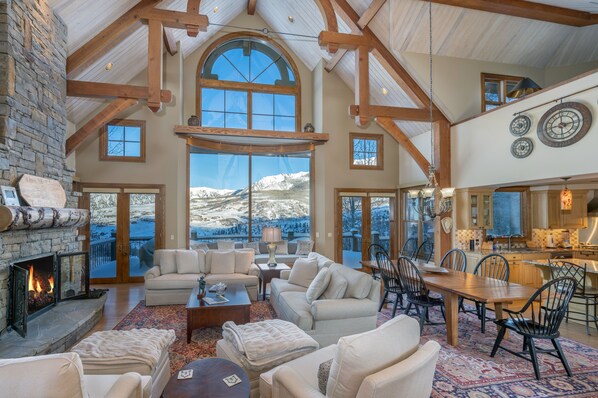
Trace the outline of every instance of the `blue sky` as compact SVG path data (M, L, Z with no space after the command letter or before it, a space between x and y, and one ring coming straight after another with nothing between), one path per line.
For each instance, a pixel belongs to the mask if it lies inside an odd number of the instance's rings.
M190 157L190 187L208 187L216 189L239 189L247 187L249 159L247 155L219 154L202 154L192 153ZM252 159L253 171L252 170L253 183L266 176L284 173L296 173L302 171L309 171L310 158L303 158L280 156L258 156L254 155Z

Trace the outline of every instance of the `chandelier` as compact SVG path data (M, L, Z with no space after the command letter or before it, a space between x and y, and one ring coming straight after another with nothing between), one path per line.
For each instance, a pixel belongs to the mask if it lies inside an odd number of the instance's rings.
M431 157L427 184L420 190L408 190L409 199L416 199L415 211L419 214L433 219L448 213L452 211L452 199L455 188L441 188L438 186L434 164L434 133L433 104L432 47L432 1L430 0L429 5L429 94L430 128L431 144ZM435 205L435 199L438 196L440 200L437 207Z

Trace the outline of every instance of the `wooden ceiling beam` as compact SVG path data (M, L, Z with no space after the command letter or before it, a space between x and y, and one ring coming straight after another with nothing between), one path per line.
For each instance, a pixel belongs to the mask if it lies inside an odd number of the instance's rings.
M167 52L172 56L176 55L178 51L177 48L173 30L170 28L164 28L163 35L164 41L164 45Z
M335 10L333 5L332 0L314 0L320 11L322 15L324 22L324 31L337 32L338 34L338 24ZM327 51L332 54L336 53L338 51L338 47L334 44L327 45Z
M187 13L191 15L199 14L200 10L200 6L201 0L188 0L187 5ZM198 35L199 31L199 26L195 25L187 25L186 27L187 33L189 37L195 37Z
M355 121L358 126L363 128L368 126L370 122L369 110L370 106L370 89L369 66L369 48L365 47L359 47L356 52L355 57L355 86L354 90L355 96L355 101L359 106L359 112L355 115Z
M370 49L374 47L374 42L367 37L362 35L341 33L328 31L323 31L319 33L318 41L320 46L324 47L332 45L342 49L352 50L364 47Z
M257 0L248 0L247 5L247 14L250 15L254 15L256 10L257 2Z
M434 3L459 7L518 17L571 26L582 27L597 24L598 20L597 14L555 6L521 0L503 0L499 1L493 0L431 0Z
M395 123L391 118L383 117L376 118L376 123L381 127L399 143L410 155L425 175L428 175L430 165L429 161L425 158L419 150L405 134Z
M72 78L85 70L111 49L141 26L140 17L139 15L141 11L158 3L161 0L142 0L112 23L74 52L67 59L66 69L68 78Z
M384 106L370 105L368 109L368 115L373 118L381 117L386 118L390 118L396 120L420 122L430 122L430 114L429 109L407 108L402 107ZM360 105L351 105L349 108L349 114L354 117L359 116L362 112ZM432 116L434 121L442 119L442 114L437 110L433 110Z
M67 80L67 96L72 97L97 98L113 99L116 98L124 98L140 100L147 100L148 96L148 87L130 85L94 82ZM172 93L168 90L162 90L160 95L162 103L168 103L172 102Z
M65 151L67 157L82 143L89 137L98 132L100 127L114 118L127 109L138 104L138 101L134 99L127 99L119 98L114 100L95 116L66 140Z
M148 108L154 112L160 111L162 102L161 101L160 94L162 89L163 53L163 42L162 38L163 32L163 26L161 22L157 20L149 20L148 47L148 66L147 70L148 76L148 95L147 104Z
M198 27L199 31L206 31L210 21L206 15L195 14L191 14L187 12L183 12L167 10L151 8L145 8L140 14L141 19L150 21L151 20L159 21L163 26L171 28L182 29L186 29L189 25Z

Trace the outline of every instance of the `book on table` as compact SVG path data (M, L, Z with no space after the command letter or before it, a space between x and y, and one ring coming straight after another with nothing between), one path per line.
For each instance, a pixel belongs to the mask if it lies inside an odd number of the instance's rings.
M203 301L210 305L219 304L225 303L230 301L226 298L227 297L217 295L213 297L205 297L204 296Z

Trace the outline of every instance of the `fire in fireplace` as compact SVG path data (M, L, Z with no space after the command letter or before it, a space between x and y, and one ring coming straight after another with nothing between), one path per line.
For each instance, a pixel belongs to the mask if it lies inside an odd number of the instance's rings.
M28 288L28 314L30 315L46 307L55 303L54 276L53 261L51 270L44 269L46 268L46 264L44 264L36 270L36 265L29 265Z

